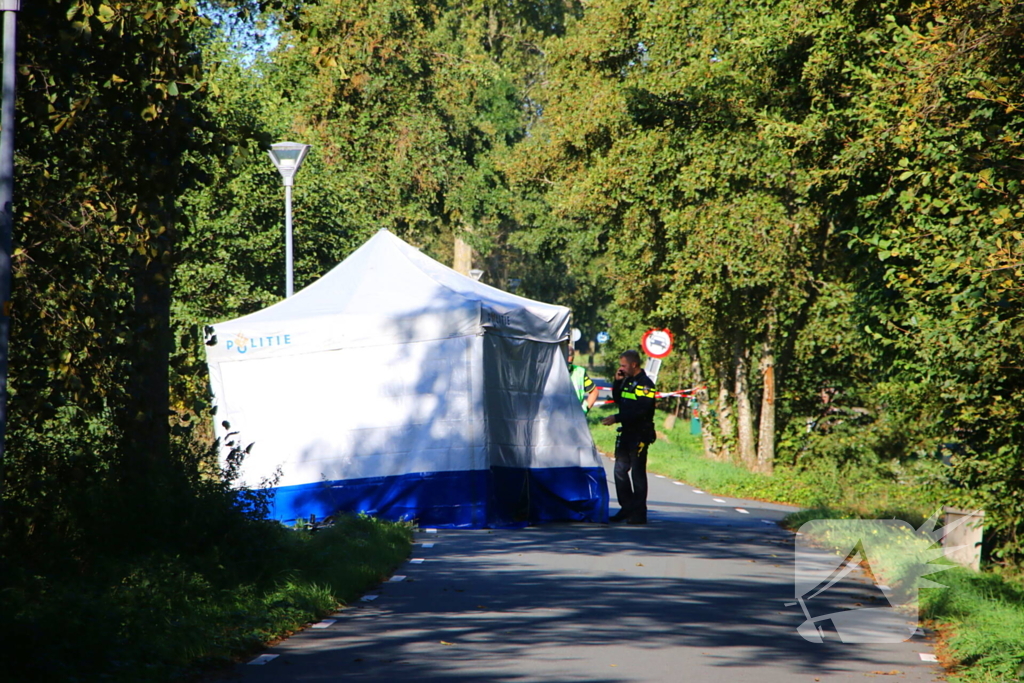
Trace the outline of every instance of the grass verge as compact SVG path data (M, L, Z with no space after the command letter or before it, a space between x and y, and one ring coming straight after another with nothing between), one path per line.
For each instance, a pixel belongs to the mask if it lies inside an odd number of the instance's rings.
M1006 683L1024 680L1024 585L1017 576L1004 576L994 572L976 572L957 566L942 558L933 563L948 568L923 577L943 586L939 588L921 588L917 605L921 619L939 633L938 656L947 669L951 683ZM892 586L913 582L925 547L920 537L908 538L906 534L890 533L891 537L874 544L871 551L871 569L883 583ZM789 516L786 521L791 528L803 528L803 524L812 520L857 519L858 515L830 508L802 510ZM862 539L849 536L841 529L829 530L826 522L812 538L824 547L845 548Z
M3 669L15 680L50 681L156 681L179 680L246 655L327 615L385 578L409 553L412 532L409 526L363 517L343 517L332 527L312 534L265 523L259 547L241 548L226 541L221 557L149 556L135 559L127 568L123 557L80 576L21 576L0 591L0 636L4 641Z
M690 435L690 420L677 420L673 429L663 429L664 414L658 413L659 438L648 450L648 470L683 481L715 494L793 505L808 508L832 508L853 511L865 517L897 517L919 525L940 503L934 489L914 486L914 479L929 475L909 468L885 473L892 476L882 477L877 470L862 466L838 466L833 463L818 462L801 469L778 465L772 477L753 473L733 463L712 461L704 457L701 437ZM609 454L614 452L616 428L599 425L599 419L613 411L599 408L589 415L591 431L598 449Z

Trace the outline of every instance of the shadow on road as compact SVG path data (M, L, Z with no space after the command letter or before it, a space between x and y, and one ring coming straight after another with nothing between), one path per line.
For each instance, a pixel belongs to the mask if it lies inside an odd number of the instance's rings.
M649 526L550 525L514 531L461 531L417 535L417 542L438 542L434 548L413 550L425 563L400 567L407 580L381 585L379 600L345 610L332 630L304 633L304 645L282 650L283 663L244 672L246 680L321 681L349 678L364 680L470 681L573 680L693 680L698 671L724 681L754 680L783 681L789 676L839 674L851 676L907 665L905 654L887 646L806 643L795 630L805 617L793 602L793 536L773 526L758 527L760 520L714 519L736 514L729 508L689 505L684 513L660 511ZM823 595L817 614L851 608L871 600L871 584L849 581Z

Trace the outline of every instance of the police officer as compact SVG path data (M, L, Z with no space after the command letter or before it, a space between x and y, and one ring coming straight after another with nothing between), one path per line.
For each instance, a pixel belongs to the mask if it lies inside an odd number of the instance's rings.
M655 385L641 367L640 354L634 350L627 350L620 355L618 368L613 383L613 399L619 409L618 413L601 420L604 425L620 424L615 453L614 482L621 510L609 519L613 522L625 521L629 524L647 524L647 485L646 465L648 446L656 439L654 425L655 397Z
M595 385L584 367L573 364L575 351L571 344L568 349L567 363L573 387L585 413L589 411L597 400L599 392L599 388Z

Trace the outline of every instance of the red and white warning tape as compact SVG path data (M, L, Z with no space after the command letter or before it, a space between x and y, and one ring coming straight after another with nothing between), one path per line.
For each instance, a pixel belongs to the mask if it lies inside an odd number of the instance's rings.
M707 388L705 387L695 387L697 388L686 389L670 392L656 392L656 399L669 398L685 398L693 396L697 391ZM615 403L611 398L606 400L596 402L596 405L607 405Z

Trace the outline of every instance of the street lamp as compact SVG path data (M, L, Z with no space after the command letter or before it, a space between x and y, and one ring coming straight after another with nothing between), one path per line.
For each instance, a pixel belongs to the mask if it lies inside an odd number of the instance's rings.
M292 239L291 192L295 176L311 146L305 144L285 141L273 144L269 152L272 161L282 177L285 190L286 216L286 297L291 297L293 293L293 270Z
M20 0L0 0L0 11L3 15L2 93L0 97L0 500L2 500L2 488L7 416L8 345L10 325L10 306L12 285L11 264L13 221L15 91L16 73L15 68L16 46L16 14L20 9Z

